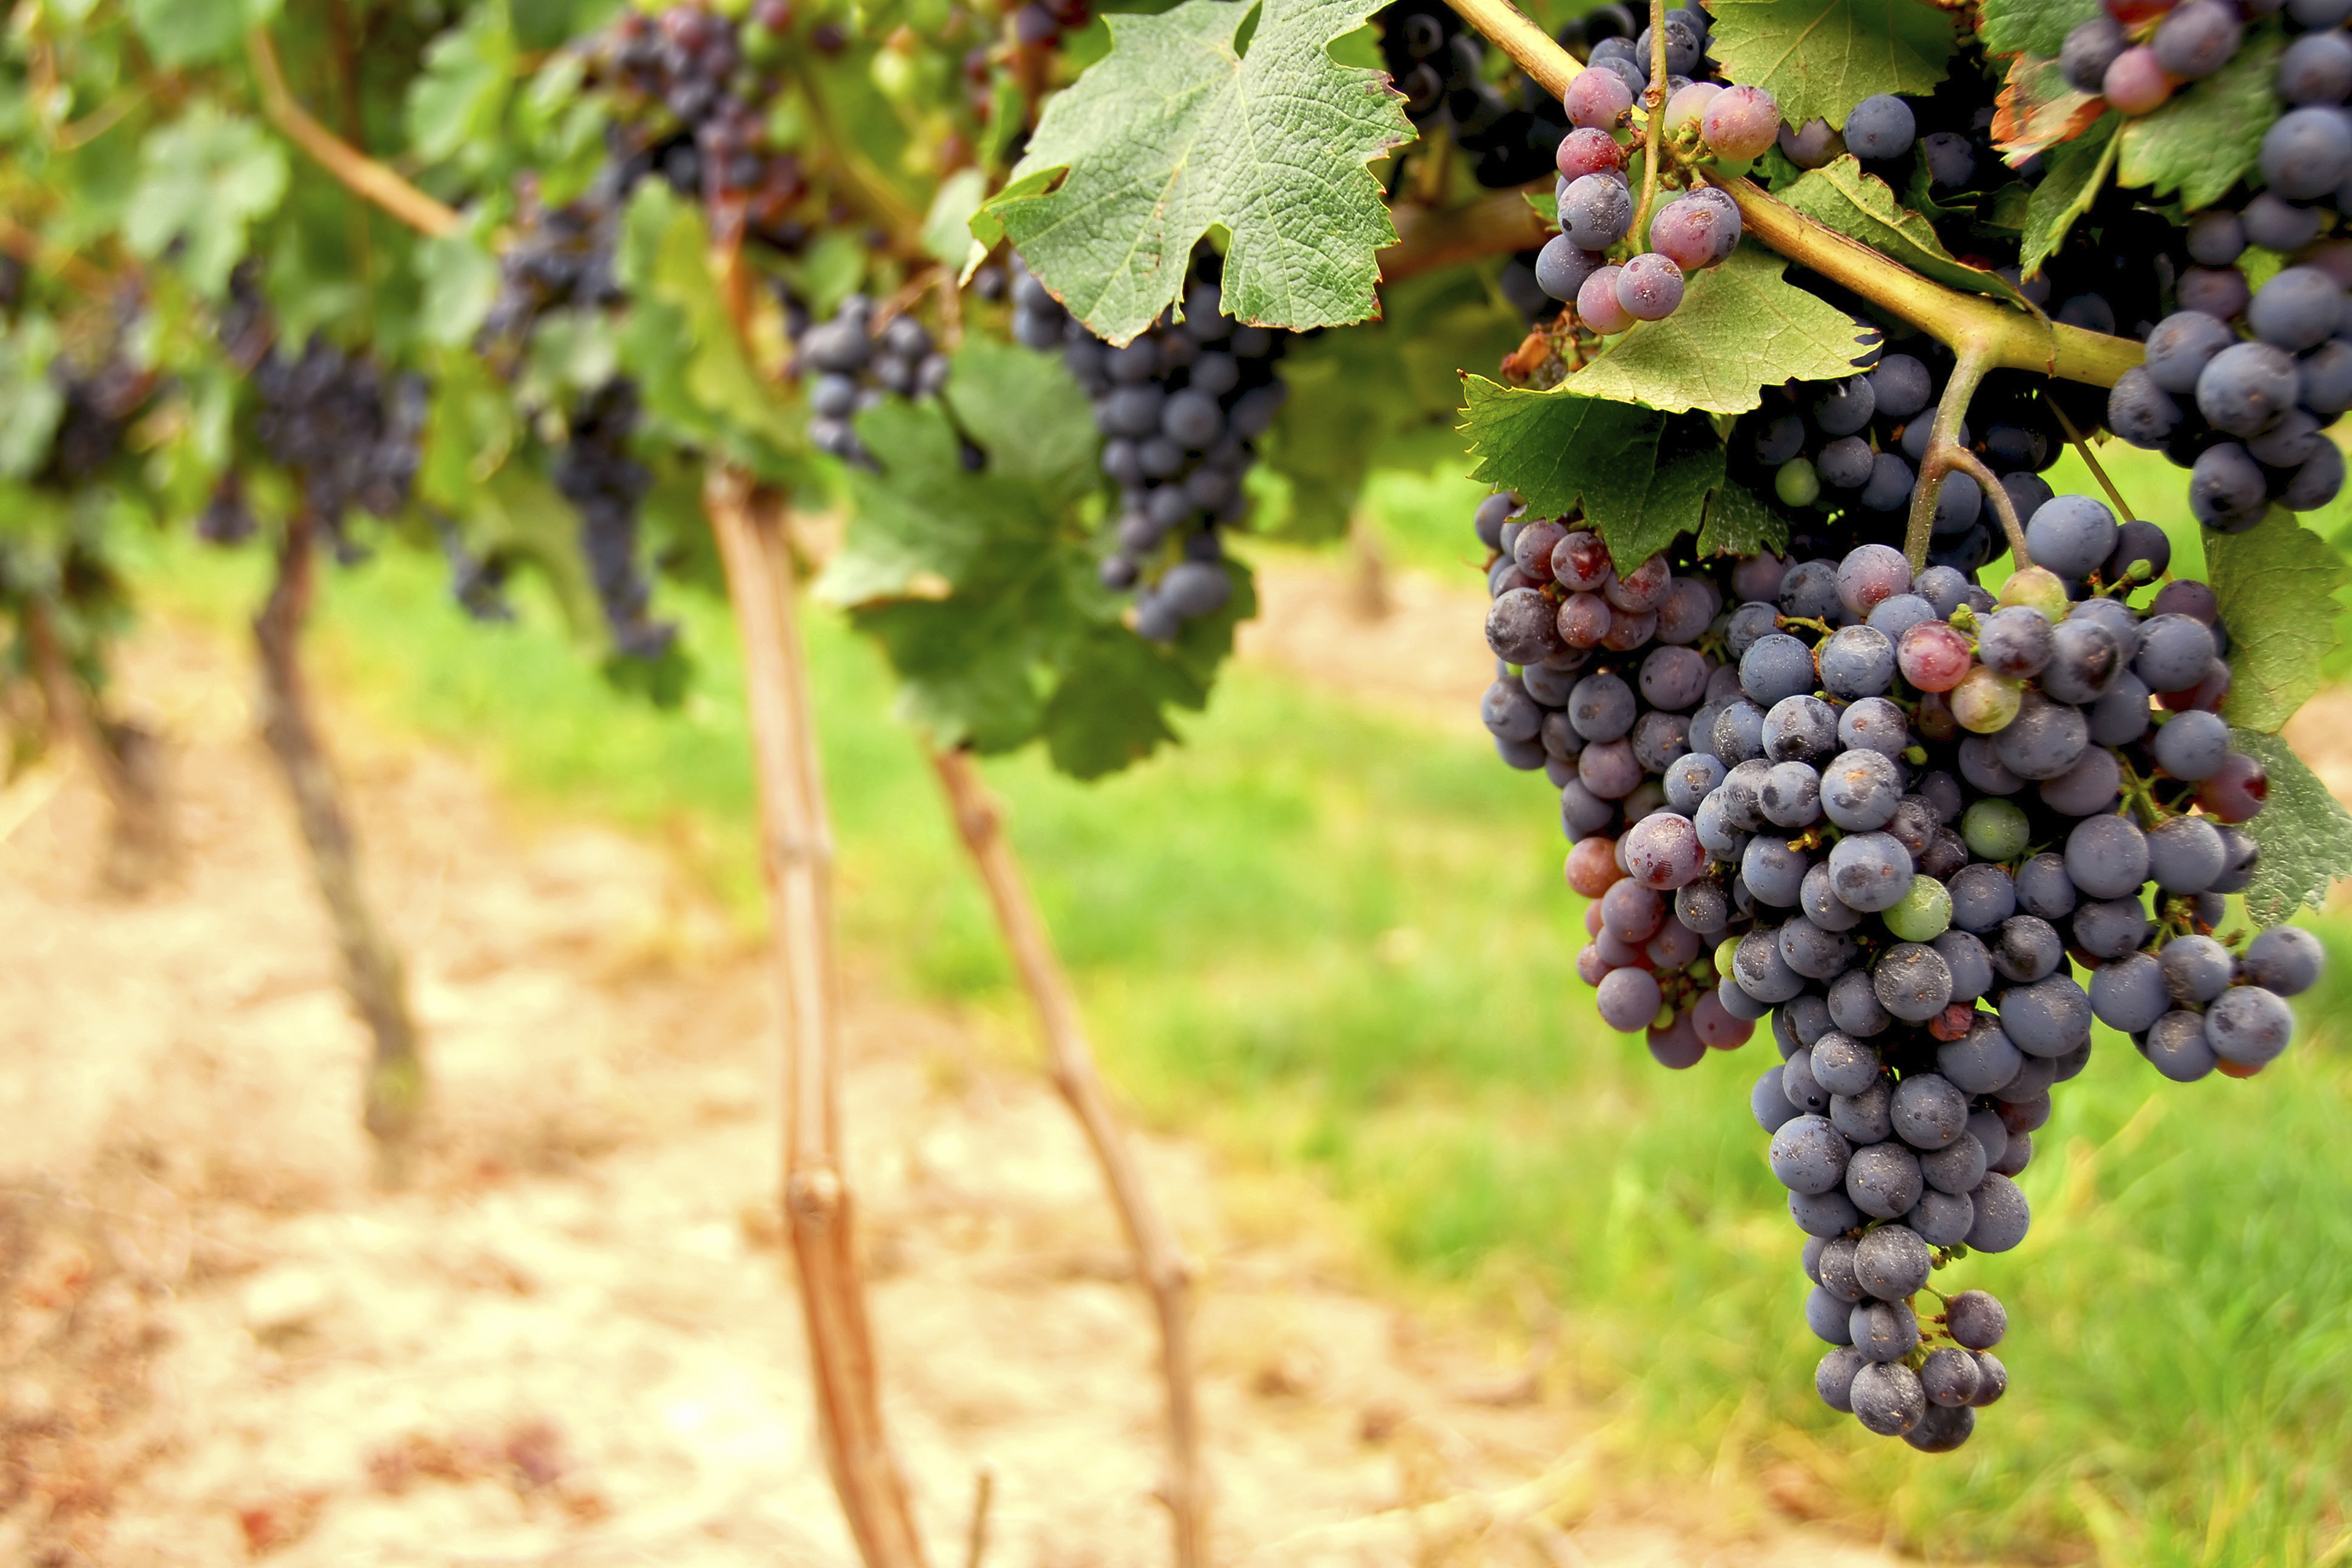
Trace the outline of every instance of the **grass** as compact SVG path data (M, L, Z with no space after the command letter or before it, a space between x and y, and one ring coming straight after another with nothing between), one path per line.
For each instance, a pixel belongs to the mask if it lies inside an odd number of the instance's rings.
M1343 1200L1393 1266L1428 1289L1499 1299L1533 1281L1569 1314L1568 1364L1580 1392L1622 1415L1631 1464L1696 1477L1777 1464L1808 1473L1850 1523L1939 1558L1995 1554L2151 1564L2324 1563L2352 1551L2342 1500L2352 1495L2352 1058L2323 1033L2256 1081L2166 1086L2111 1035L2037 1140L2034 1234L2020 1250L1963 1266L2011 1305L2012 1393L1960 1455L1934 1460L1871 1438L1814 1400L1797 1246L1745 1103L1769 1043L1670 1076L1599 1023L1571 969L1583 911L1561 885L1551 803L1541 781L1500 769L1475 731L1436 731L1246 668L1231 670L1181 751L1095 787L1071 784L1025 755L988 766L1113 1072L1151 1121L1207 1135L1238 1156L1305 1170ZM609 690L544 604L526 593L518 626L470 626L447 605L436 563L394 553L331 582L314 646L333 689L378 723L471 752L523 801L607 820L677 844L746 918L758 919L751 788L732 638L721 607L687 595L670 603L702 668L694 698L666 714ZM891 683L872 650L822 616L809 632L841 858L841 917L851 960L897 989L948 1004L1012 1012L1009 976L912 738L889 719ZM1380 529L1395 559L1446 566L1472 490L1441 476L1383 480ZM258 563L165 544L141 569L155 602L228 623L257 596ZM2313 1018L2352 1006L2352 966L2339 965ZM2126 468L2145 499L2176 500L2181 477ZM2320 922L2342 959L2352 960L2352 931Z

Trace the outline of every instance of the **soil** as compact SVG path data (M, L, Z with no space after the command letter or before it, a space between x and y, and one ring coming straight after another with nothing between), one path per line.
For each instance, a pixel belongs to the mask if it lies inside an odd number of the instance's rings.
M171 882L133 900L101 885L107 811L87 776L52 760L0 795L0 1563L144 1564L852 1564L813 1433L800 1330L772 1211L778 1165L771 994L757 952L657 849L594 827L521 817L458 760L333 722L375 896L405 953L436 1081L433 1141L411 1191L373 1191L356 1103L363 1050L278 782L254 735L242 650L166 627L127 650L117 702L163 742L183 861ZM1200 1329L1222 1563L1887 1564L1893 1558L1795 1521L1824 1490L1795 1468L1679 1492L1616 1477L1612 1435L1542 1353L1549 1330L1414 1309L1380 1292L1317 1195L1180 1139L1150 1140L1145 1159L1202 1268ZM846 1102L888 1407L936 1563L960 1563L980 1476L991 1477L987 1563L1010 1568L1164 1563L1167 1531L1151 1495L1159 1438L1150 1326L1083 1145L1012 1022L912 1006L851 973ZM1485 674L1433 618L1390 623L1382 643L1415 637L1412 696L1466 719Z

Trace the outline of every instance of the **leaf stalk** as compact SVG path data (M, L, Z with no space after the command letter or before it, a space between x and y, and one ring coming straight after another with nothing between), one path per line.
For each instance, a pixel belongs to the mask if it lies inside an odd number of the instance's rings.
M1665 31L1665 0L1652 0L1649 7L1652 44L1651 79L1643 95L1646 110L1644 170L1642 192L1630 231L1631 241L1637 253L1644 247L1648 225L1659 184L1664 141L1664 107L1667 100L1667 40Z

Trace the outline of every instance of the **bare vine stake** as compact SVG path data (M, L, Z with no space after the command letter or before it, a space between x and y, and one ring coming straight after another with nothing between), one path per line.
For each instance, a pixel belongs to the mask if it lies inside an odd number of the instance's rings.
M840 1013L832 927L832 838L823 793L803 655L796 619L795 569L780 501L730 468L713 468L705 483L705 508L723 562L732 611L743 644L748 705L761 802L764 878L770 896L774 972L779 984L785 1065L783 1211L794 1257L821 1439L831 1478L866 1568L922 1568L925 1562L905 1482L888 1444L879 1400L878 1375L856 1242L854 1200L844 1168L839 1095Z
M316 519L303 507L288 519L270 595L253 624L262 678L262 733L286 778L342 960L345 988L371 1034L373 1048L365 1085L363 1123L375 1142L379 1184L398 1186L412 1173L415 1140L425 1111L426 1079L400 961L366 897L349 818L314 720L299 655L300 636L316 592Z
M28 596L21 609L23 630L50 724L62 733L92 770L110 805L112 822L105 878L119 889L138 892L168 869L176 849L167 807L149 778L142 777L110 741L92 699L66 656L47 603Z
M999 926L1034 1008L1047 1048L1050 1077L1087 1137L1158 1319L1169 1442L1169 1469L1160 1492L1171 1515L1177 1568L1202 1568L1209 1561L1209 1489L1201 1455L1201 1433L1189 1311L1191 1268L1110 1105L1070 986L1003 827L1001 812L967 752L952 750L935 752L932 758L962 838L982 875Z

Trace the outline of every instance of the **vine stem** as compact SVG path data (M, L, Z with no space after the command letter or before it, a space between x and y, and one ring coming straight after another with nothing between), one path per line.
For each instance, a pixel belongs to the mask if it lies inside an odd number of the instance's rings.
M2092 451L2086 440L2055 400L2052 398L2049 403L2065 435L2096 479L2125 521L2137 521L2135 515L2105 469Z
M413 185L395 172L352 146L311 116L291 95L268 30L257 27L247 34L247 53L259 86L264 114L286 135L349 189L418 231L436 238L462 226L462 215Z
M124 754L110 740L93 697L67 657L48 601L28 595L19 611L20 626L50 724L69 742L91 769L108 800L112 820L107 879L126 891L141 891L171 868L176 846L166 805L148 780L134 773Z
M2002 528L2020 569L2030 567L2032 563L2026 546L2023 527L2011 498L1987 465L1968 449L1956 447L1950 458L1951 465L1977 479Z
M262 677L261 730L287 783L343 964L344 989L372 1034L373 1051L365 1083L363 1123L375 1142L379 1185L404 1186L411 1174L426 1105L426 1076L399 957L366 896L348 812L317 724L300 658L300 636L316 592L317 518L302 505L288 519L270 593L252 626Z
M982 878L1003 937L1015 963L1046 1044L1050 1078L1088 1141L1159 1321L1170 1462L1160 1493L1171 1517L1177 1568L1202 1568L1209 1562L1208 1484L1204 1471L1190 1320L1191 1268L1109 1102L1068 981L1003 826L1002 812L966 751L948 749L932 757L961 837Z
M888 1444L879 1397L878 1374L855 1235L853 1194L844 1167L841 1121L838 978L833 947L832 838L824 804L805 664L795 613L796 570L780 502L734 469L713 466L705 483L704 507L716 539L741 644L762 827L762 868L771 903L773 954L782 1026L785 1093L782 1207L794 1256L822 1446L838 1500L866 1568L923 1568L925 1560L906 1484Z
M2144 347L2135 341L2053 322L1932 281L1844 235L1811 220L1748 181L1708 169L1703 176L1738 204L1746 234L1956 349L1973 335L1992 344L1991 367L2016 369L2110 387L2126 370L2143 362ZM1549 93L1559 95L1584 68L1507 0L1447 0L1453 8Z
M1651 0L1649 11L1653 46L1650 81L1643 95L1646 109L1644 172L1642 195L1629 232L1637 252L1643 246L1647 225L1659 184L1664 136L1667 49L1665 28L1666 0Z
M1923 452L1910 512L1905 551L1914 574L1924 569L1931 540L1937 505L1948 474L1957 467L1984 484L1990 483L1991 476L1968 454L1958 438L1969 405L1992 363L1993 347L1982 339L1972 337L1956 345L1959 355L1942 392L1927 451ZM2021 533L2011 530L2021 566L2026 565ZM2013 508L2003 517L2006 528L2014 515Z

